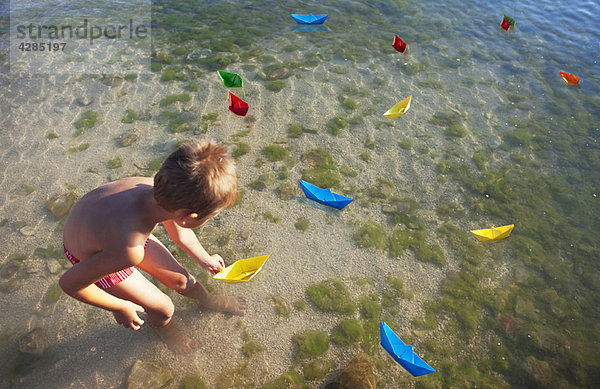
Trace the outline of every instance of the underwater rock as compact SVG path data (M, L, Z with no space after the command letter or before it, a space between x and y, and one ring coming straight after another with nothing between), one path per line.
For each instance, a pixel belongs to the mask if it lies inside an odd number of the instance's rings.
M534 302L521 296L517 296L516 300L515 309L515 313L519 316L531 320L536 319L538 315L537 315L535 307Z
M413 210L414 204L413 202L406 200L398 199L394 199L388 203L382 206L382 212L388 214L404 214L408 213Z
M125 132L118 137L117 141L120 147L127 147L134 143L141 138L141 131L135 128L134 128Z
M164 152L172 153L178 146L178 140L174 138L164 144L162 148Z
M22 263L18 261L14 260L10 260L4 264L0 270L0 279L4 280L8 280L14 276L20 271L22 267Z
M70 192L63 194L59 195L47 201L45 205L46 209L50 210L56 218L60 219L66 215L67 215L71 208L75 202L76 196L74 192Z
M517 335L520 331L521 327L518 323L512 316L505 314L498 314L496 318L497 320L499 329L506 334L511 335Z
M364 353L358 353L351 361L341 374L336 382L329 383L326 387L326 389L375 389L376 387L377 379L374 373L374 370L369 360L368 356Z
M552 367L547 363L549 362L539 360L532 356L528 356L523 364L523 369L527 374L530 379L540 388L546 388L557 387L553 385L553 371Z
M212 55L212 51L211 50L206 48L201 48L203 49L195 49L190 53L187 55L186 60L189 61L196 61L201 59L206 58Z
M40 327L36 327L28 333L21 337L18 342L20 351L25 354L34 355L38 356L43 354L46 349L48 345L47 336L44 330Z
M289 78L291 75L291 70L285 67L276 67L272 68L266 69L265 74L268 80L282 79Z
M100 80L101 83L107 86L119 86L123 83L124 79L124 76L114 76L102 75L102 77Z
M79 106L83 107L91 105L94 101L94 97L82 96L81 97L77 97L75 101Z
M567 344L567 340L562 336L553 332L545 330L539 330L531 333L531 338L537 347L541 350L553 355L560 355L564 354L565 350L568 346Z
M365 142L365 147L371 150L374 150L376 147L376 143L375 138L371 135L370 134L368 138Z
M54 112L59 113L61 114L66 112L68 108L67 105L63 104L57 104L54 108Z
M50 273L53 274L57 274L63 270L63 266L55 259L48 259L46 263L47 268Z
M146 109L139 113L138 114L136 120L141 121L150 121L152 118L152 114L150 110L148 109Z
M160 389L173 379L174 375L170 369L156 363L150 362L143 362L139 360L136 360L127 379L127 389Z
M33 236L35 233L35 228L31 226L25 226L21 228L20 227L19 231L22 235L27 236Z

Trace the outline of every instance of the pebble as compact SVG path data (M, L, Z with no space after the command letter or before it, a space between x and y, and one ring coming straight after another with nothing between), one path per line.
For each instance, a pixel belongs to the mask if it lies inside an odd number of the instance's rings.
M91 105L94 101L94 97L82 96L77 98L76 97L76 102L79 106L83 107Z
M138 388L143 389L157 389L161 388L174 378L173 372L169 369L163 366L153 362L143 362L139 360L136 360L127 379L127 389L134 389Z
M23 226L19 231L22 235L27 236L33 236L35 233L35 228L31 226Z
M61 272L62 272L63 267L62 266L57 260L53 259L48 259L46 263L48 270L51 274L57 274Z

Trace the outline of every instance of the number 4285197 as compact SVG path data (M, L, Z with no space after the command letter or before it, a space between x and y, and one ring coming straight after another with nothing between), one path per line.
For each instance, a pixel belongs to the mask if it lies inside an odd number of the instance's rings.
M34 42L21 42L18 47L20 51L46 51L50 52L55 51L64 51L65 45L66 47L66 42L40 42L42 43Z

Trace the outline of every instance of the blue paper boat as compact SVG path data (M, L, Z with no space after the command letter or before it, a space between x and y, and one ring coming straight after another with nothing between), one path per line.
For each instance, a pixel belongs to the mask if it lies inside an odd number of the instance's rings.
M341 210L351 202L353 201L353 199L345 196L334 193L329 189L323 189L302 180L300 180L300 185L306 196L308 198L322 204L336 208Z
M290 16L299 24L323 24L327 18L329 14L313 15L309 13L308 15L296 14L291 14Z
M391 329L383 320L380 325L380 329L381 345L393 358L411 374L416 377L435 372L435 370L431 367L417 355L413 351L412 345L406 345Z

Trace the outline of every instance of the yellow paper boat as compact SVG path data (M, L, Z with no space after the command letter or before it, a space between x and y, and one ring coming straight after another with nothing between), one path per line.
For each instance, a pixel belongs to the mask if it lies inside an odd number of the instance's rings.
M255 275L259 273L267 259L269 258L269 255L264 255L245 259L241 259L228 266L222 271L213 276L213 278L219 280L230 283L241 282L246 282L252 279Z
M395 105L382 115L390 119L394 119L399 117L408 111L408 110L410 106L412 95L411 95Z
M514 223L510 225L507 225L499 227L492 226L491 228L487 229L473 230L471 231L475 236L478 240L483 241L498 240L503 239L509 236L514 227Z

